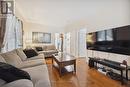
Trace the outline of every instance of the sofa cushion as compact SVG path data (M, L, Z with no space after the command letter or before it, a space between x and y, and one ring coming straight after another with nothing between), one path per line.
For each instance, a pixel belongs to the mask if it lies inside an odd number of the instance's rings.
M56 50L49 50L47 51L41 51L37 52L40 54L44 54L45 57L52 57L52 54L58 53L58 51Z
M19 68L26 68L35 66L44 64L44 59L37 59L35 60L27 60L22 62L19 66Z
M33 67L22 69L26 71L30 74L30 75L32 79L32 83L33 82L35 87L44 87L42 86L47 87L51 87L51 84L49 78L48 70L46 65L41 65Z
M0 62L2 62L6 63L5 59L0 55Z
M23 61L27 59L27 57L23 51L23 49L22 48L18 48L17 50L16 48L16 51L18 55Z
M1 54L1 55L5 60L7 63L13 65L17 67L17 65L18 67L20 63L21 65L22 60L21 59L17 54L15 50L5 53Z
M23 50L25 54L27 57L28 58L30 58L38 55L38 54L35 50L31 49L27 49Z
M48 45L46 50L56 50L55 45Z
M5 84L6 84L6 81L5 81L1 79L0 80L0 87Z
M41 47L35 47L36 51L43 51L43 48Z
M42 46L43 51L45 51L47 48L47 46L45 45Z
M4 85L2 87L34 87L32 81L25 79L18 80L8 83ZM1 86L0 87L1 87Z
M49 50L47 51L43 51L43 53L53 53L51 54L56 53L59 51L55 50Z
M27 79L31 80L30 75L25 71L19 69L11 65L6 63L0 62L0 78L6 81L6 82L10 82L20 79Z

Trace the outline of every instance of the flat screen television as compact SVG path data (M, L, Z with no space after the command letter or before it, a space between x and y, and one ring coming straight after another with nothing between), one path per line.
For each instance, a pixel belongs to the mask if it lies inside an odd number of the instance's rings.
M109 29L100 31L89 33L87 35L87 49L101 51L115 53L119 54L130 55L130 25L126 26L125 26Z

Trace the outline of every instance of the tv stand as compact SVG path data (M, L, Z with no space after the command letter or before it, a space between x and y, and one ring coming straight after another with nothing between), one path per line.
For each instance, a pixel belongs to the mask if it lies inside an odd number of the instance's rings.
M124 84L123 71L129 72L127 70L127 66L125 67L121 66L122 63L109 60L105 59L102 59L89 57L89 67L92 68L96 68L96 70L98 66L96 65L99 64L100 64L114 69L120 71L120 77L121 79L120 80L122 84ZM127 72L126 74L126 80L128 77Z

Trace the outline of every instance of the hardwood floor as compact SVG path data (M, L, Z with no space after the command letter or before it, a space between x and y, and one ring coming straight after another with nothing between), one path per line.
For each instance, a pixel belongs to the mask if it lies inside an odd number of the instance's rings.
M48 67L50 78L52 86L53 87L130 87L130 83L129 82L124 85L120 85L122 84L118 81L113 80L106 76L98 72L97 70L93 69L89 69L88 65L86 64L85 59L77 59L77 63L76 61L77 65L76 67L77 69L76 74L72 73L67 73L61 77L60 77L58 72L57 69L52 66L52 63L51 58L50 58L46 59L46 60Z

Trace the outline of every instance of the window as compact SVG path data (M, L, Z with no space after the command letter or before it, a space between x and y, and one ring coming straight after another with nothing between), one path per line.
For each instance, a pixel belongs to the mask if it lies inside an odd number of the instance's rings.
M32 42L35 43L51 43L51 33L47 33L39 32L32 32Z

